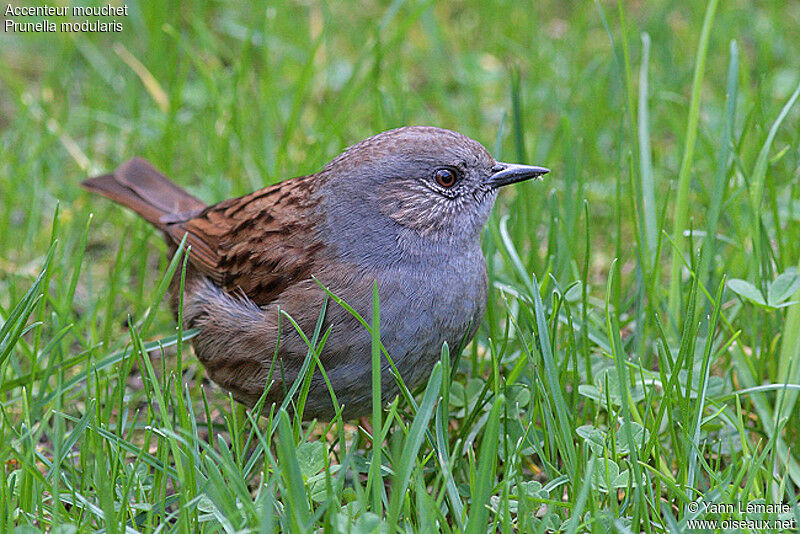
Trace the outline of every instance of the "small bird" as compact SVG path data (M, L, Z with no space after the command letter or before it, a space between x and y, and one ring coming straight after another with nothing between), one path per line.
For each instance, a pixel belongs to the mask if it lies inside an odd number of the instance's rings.
M372 315L373 284L377 284L380 306L380 338L409 390L426 381L446 341L450 347L462 347L473 338L484 314L488 289L486 266L479 238L501 187L547 174L548 168L497 162L479 142L456 132L433 127L411 126L385 131L349 147L316 174L297 177L255 192L208 206L170 181L143 158L132 158L110 174L84 180L83 186L130 208L163 232L173 255L184 236L191 247L185 281L183 318L186 327L200 329L192 344L209 377L244 405L253 406L267 388L266 401L281 403L299 373L308 351L307 343L282 312L292 317L310 340L327 295L321 284L369 321ZM319 358L346 419L362 417L371 410L371 337L369 331L344 307L332 302L326 306L322 332L330 331ZM336 413L322 373L314 371L303 414L303 418L330 420ZM388 362L382 355L381 390L384 403L399 393ZM177 299L178 284L173 283L173 306Z

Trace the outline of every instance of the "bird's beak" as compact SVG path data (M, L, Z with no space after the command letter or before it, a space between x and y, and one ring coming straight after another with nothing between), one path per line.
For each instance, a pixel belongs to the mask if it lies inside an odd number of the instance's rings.
M497 162L492 169L492 174L487 178L487 183L490 187L495 189L507 185L539 177L550 172L548 168L534 166Z

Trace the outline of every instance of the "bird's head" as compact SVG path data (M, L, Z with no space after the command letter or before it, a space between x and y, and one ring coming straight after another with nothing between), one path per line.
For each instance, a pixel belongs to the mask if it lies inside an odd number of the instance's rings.
M378 226L395 225L412 231L426 240L455 243L462 241L476 242L488 218L500 187L539 177L549 172L547 168L499 162L477 141L456 132L435 127L411 126L387 131L369 138L349 148L329 163L324 170L330 190L336 193L327 198L335 198L334 210L351 214L354 224Z

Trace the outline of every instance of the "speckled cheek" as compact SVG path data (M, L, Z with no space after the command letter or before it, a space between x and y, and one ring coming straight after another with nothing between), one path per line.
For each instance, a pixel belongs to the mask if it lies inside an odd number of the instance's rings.
M410 186L406 185L389 186L380 194L381 199L379 203L381 212L392 220L405 227L415 230L418 234L425 236L444 227L446 223L447 207L444 200L434 197L430 190L419 184Z

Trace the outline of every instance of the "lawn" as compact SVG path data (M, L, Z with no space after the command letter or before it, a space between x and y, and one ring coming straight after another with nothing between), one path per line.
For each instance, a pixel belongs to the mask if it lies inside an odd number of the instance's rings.
M88 19L120 23L121 31L0 34L0 532L414 532L673 531L726 529L789 531L798 529L800 474L800 102L800 2L483 2L365 1L356 3L128 2L127 15ZM79 181L141 154L209 204L318 169L349 144L386 129L413 123L453 128L482 142L499 159L550 167L548 178L502 193L483 236L491 289L486 315L474 341L459 354L445 346L426 386L397 397L374 419L305 423L278 405L245 410L207 379L190 346L194 332L178 328L163 293L183 258L170 262L159 232L128 211L80 189ZM4 16L20 23L49 17ZM309 331L311 364L318 337Z

